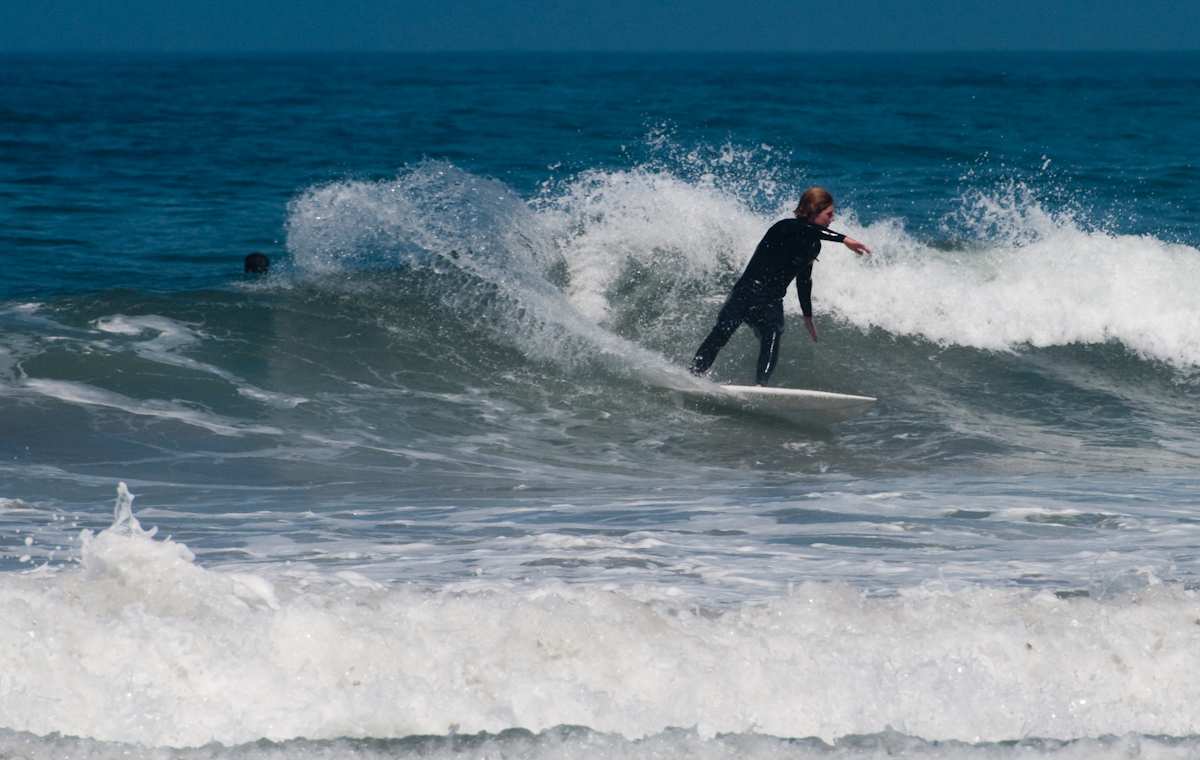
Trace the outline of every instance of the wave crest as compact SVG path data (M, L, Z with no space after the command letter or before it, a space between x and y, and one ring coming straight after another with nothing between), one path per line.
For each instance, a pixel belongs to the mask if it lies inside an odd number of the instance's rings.
M463 298L457 283L441 293L466 319L474 315L479 288L501 292L502 304L487 316L508 324L509 314L523 314L526 352L549 357L562 356L559 344L579 344L573 354L628 349L613 333L678 359L698 340L765 229L791 205L773 173L763 174L780 206L764 212L762 199L746 188L691 165L674 169L661 162L626 169L589 171L544 187L534 198L525 199L499 181L477 177L446 164L424 163L387 182L343 182L313 188L292 202L288 225L289 248L301 271L316 275L385 266L468 273L477 286ZM871 244L877 254L862 260L829 243L814 272L816 308L858 328L990 351L1116 342L1139 357L1185 370L1200 366L1200 308L1190 290L1200 279L1200 251L1190 246L1084 227L1073 213L1045 211L1031 187L1013 182L993 189L965 191L958 211L943 221L941 233L950 245L911 232L903 218L861 222L852 209L841 208L835 227ZM703 160L722 163L720 155Z

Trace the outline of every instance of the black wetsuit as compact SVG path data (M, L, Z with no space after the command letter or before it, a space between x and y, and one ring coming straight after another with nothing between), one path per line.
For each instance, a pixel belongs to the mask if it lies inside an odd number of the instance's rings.
M750 324L760 339L760 351L755 382L765 386L776 364L780 336L784 330L783 301L788 285L795 278L801 309L806 317L811 317L811 269L820 252L822 240L842 242L845 236L818 225L799 219L785 219L774 224L764 236L720 312L715 326L698 350L693 360L692 371L698 374L708 371L719 351L743 322Z

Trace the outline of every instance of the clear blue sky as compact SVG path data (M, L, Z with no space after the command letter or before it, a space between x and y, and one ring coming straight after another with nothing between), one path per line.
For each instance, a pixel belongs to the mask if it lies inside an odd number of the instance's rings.
M613 0L578 2L567 0L0 0L0 51L439 51L450 50L751 51L1102 50L1200 50L1200 0L826 0L819 2L768 0Z

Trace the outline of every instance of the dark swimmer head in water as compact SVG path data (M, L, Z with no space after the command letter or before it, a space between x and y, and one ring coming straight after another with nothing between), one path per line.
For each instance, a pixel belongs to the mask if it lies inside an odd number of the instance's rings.
M253 252L246 256L244 262L244 273L249 274L257 275L266 274L269 270L270 264L270 260L268 256L259 252Z
M718 315L715 326L695 354L691 368L694 374L703 375L711 366L720 350L743 322L749 324L761 341L755 381L759 385L766 385L777 363L780 337L784 326L783 299L789 284L794 280L806 327L813 341L819 339L812 319L811 278L812 265L819 255L822 240L842 243L859 255L870 253L870 248L858 241L827 228L834 218L835 207L832 195L823 188L813 186L804 192L794 212L796 218L777 221L765 234Z

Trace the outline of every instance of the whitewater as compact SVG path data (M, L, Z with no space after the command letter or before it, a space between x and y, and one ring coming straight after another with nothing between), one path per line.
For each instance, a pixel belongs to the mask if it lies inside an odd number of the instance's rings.
M3 628L6 676L0 709L15 731L86 736L102 741L175 746L350 737L498 733L516 725L538 733L565 724L638 739L681 726L706 739L722 733L835 739L890 730L927 739L977 743L1029 737L1077 738L1107 734L1188 735L1195 731L1193 670L1200 631L1200 600L1193 591L1163 583L1149 573L1093 596L932 582L873 596L846 584L802 582L763 602L712 608L682 588L579 586L557 582L465 582L437 589L379 584L351 571L322 575L279 568L267 575L199 567L187 546L141 528L123 483L113 526L97 534L81 533L78 569L20 575L0 587L0 603L22 623Z

